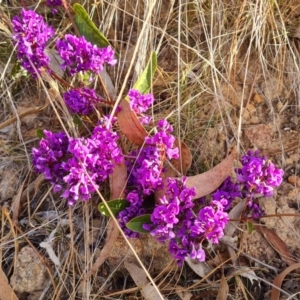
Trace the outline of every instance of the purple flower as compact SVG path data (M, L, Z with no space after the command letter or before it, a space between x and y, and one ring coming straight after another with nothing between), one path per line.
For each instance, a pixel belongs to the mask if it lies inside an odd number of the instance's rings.
M160 204L156 207L151 215L152 227L148 226L151 235L155 237L156 240L162 242L169 241L169 251L180 265L186 256L191 255L205 260L205 256L200 250L200 246L198 241L201 236L191 234L191 230L196 218L196 217L192 210L194 205L192 198L195 194L195 190L193 189L186 188L185 184L186 178L180 179L168 178L168 188L165 195L160 200Z
M128 94L130 102L130 107L138 116L141 123L142 124L147 125L152 121L152 117L150 116L144 115L143 113L148 110L151 105L153 104L154 100L154 99L153 95L149 93L150 94L143 95L137 90L131 89Z
M128 169L129 179L128 186L140 186L144 194L149 195L156 189L162 188L162 179L160 175L162 171L162 167L159 152L155 146L146 146L139 150L134 150L129 154L129 158L125 161Z
M62 5L62 0L47 0L46 3L49 7L60 6Z
M13 18L12 23L14 32L13 37L14 43L17 47L17 56L20 61L22 67L30 73L35 77L37 77L37 73L40 73L40 68L44 67L48 67L50 59L45 53L46 45L49 39L53 37L55 31L44 22L43 17L30 10L26 11L27 10L22 9L20 17L16 16Z
M64 61L62 65L62 69L68 69L71 75L75 74L82 71L91 71L95 73L102 72L104 64L115 65L116 61L114 58L114 51L111 46L106 47L101 49L87 41L83 36L78 38L78 37L68 34L66 34L64 40L57 40L56 45L59 54Z
M273 195L274 187L278 187L282 182L284 173L282 169L276 168L272 162L268 161L265 156L260 156L258 151L252 152L254 151L249 150L246 155L242 156L241 160L242 164L242 168L235 169L237 176L237 182L243 186L243 190L246 195L249 195L254 193L262 195L266 197Z
M158 122L157 128L158 132L152 136L150 137L146 137L145 139L145 143L148 144L158 145L162 148L161 150L166 153L166 156L170 159L178 159L179 157L179 150L177 147L173 148L174 147L175 137L170 134L173 130L173 127L165 120L163 119Z
M126 225L131 219L141 215L145 214L145 210L142 207L142 206L144 199L142 193L139 192L135 190L128 193L126 197L126 200L130 203L129 207L126 208L120 212L119 213L117 217L118 222L120 226L123 230L126 236L132 238L137 238L141 235L140 234L136 232L134 232L127 228Z
M200 210L197 218L194 223L191 230L196 234L203 234L205 238L212 241L212 243L218 243L220 239L224 234L224 229L229 219L227 213L223 211L223 206L221 202L217 201L212 201L210 206L205 207Z
M63 96L65 102L69 109L71 113L75 113L83 115L87 115L93 111L94 107L95 104L101 101L97 96L95 90L87 88L79 88L75 90L73 89L72 89L64 93Z
M62 197L67 199L69 204L72 205L80 199L86 201L91 198L93 193L99 188L99 184L106 180L113 171L115 164L121 163L123 159L123 155L117 143L118 135L112 131L111 125L108 124L108 119L103 118L93 131L92 135L88 138L68 138L65 133L52 133L48 131L44 131L45 137L40 142L39 148L33 148L33 163L36 171L42 173L54 186L55 192L62 191Z
M44 175L46 179L50 181L50 183L54 185L54 191L58 191L62 189L63 184L63 179L68 173L68 169L65 163L69 157L69 155L67 152L69 144L69 140L67 136L64 132L60 133L53 133L44 129L44 138L42 138L39 144L39 148L33 148L32 151L33 159L33 163L35 171Z
M219 200L226 199L227 203L224 207L224 211L226 211L230 209L231 205L235 198L241 198L242 194L240 190L240 186L238 183L234 183L231 179L231 177L227 177L220 187L212 194L212 199L215 200Z

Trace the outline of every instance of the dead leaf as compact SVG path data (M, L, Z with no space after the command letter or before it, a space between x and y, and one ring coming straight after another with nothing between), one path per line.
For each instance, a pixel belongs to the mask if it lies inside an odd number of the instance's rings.
M100 253L100 256L96 260L90 271L87 273L86 278L97 272L100 267L106 260L109 256L114 245L119 235L119 230L113 219L110 219L108 223L107 236L104 246ZM116 164L112 174L110 176L110 193L111 191L110 199L112 200L120 198L124 198L124 188L126 187L127 177L127 168L125 164L124 159L121 164Z
M46 49L46 53L47 55L50 59L50 67L57 77L62 78L64 74L64 70L61 67L62 63L63 65L63 60L58 54L57 50L53 49Z
M296 263L285 269L285 270L275 277L272 288L271 293L271 300L279 300L280 298L280 292L282 291L280 287L281 287L283 281L286 276L287 275L292 271L296 269L300 268L300 263ZM279 288L276 288L277 287Z
M12 203L13 219L14 223L16 224L18 223L18 219L20 206L21 201L24 188L25 182L23 182L19 188L17 195L13 197Z
M255 280L259 281L259 279L256 275L255 272L248 267L244 266L239 266L229 275L233 276L238 275L249 279L251 283L252 284L253 284L253 280Z
M294 261L293 257L285 243L282 240L275 232L265 227L258 224L253 224L255 229L265 237L265 238L270 244L273 248L280 256L282 260L290 266L295 264L295 259Z
M125 164L125 163L124 159L120 164L115 164L115 167L112 174L111 174L109 178L110 180L110 190L111 196L110 194L110 199L113 200L121 198L124 198L124 191L126 186L128 174L127 176L127 168Z
M4 273L1 267L0 270L0 300L18 300L18 298L14 292L14 291L10 285L7 278Z
M136 285L140 288L141 288L141 292L143 296L146 300L161 300L165 299L154 286L150 283L144 270L135 265L135 264L125 261L124 264L126 268L130 274Z
M107 236L104 247L101 251L100 256L98 257L88 273L86 275L85 279L89 278L92 274L96 273L100 266L105 262L107 258L110 254L111 250L112 249L119 234L119 229L112 218L111 218L108 223Z
M115 88L113 84L113 82L110 76L106 70L105 68L99 73L99 77L100 75L104 88L105 86L105 91L108 95L110 99L115 99L117 98L117 94Z
M224 270L222 270L222 274L221 279L219 290L216 300L226 300L228 295L229 289L229 287L225 276L224 275Z
M190 300L192 298L193 294L185 288L179 285L177 285L175 290L176 290L177 295L183 300Z
M233 163L236 157L237 152L235 147L230 154L221 162L213 168L206 172L193 176L187 177L186 186L189 188L196 187L196 196L193 197L196 199L202 197L209 194L217 189L223 182L232 172L233 167Z
M194 263L190 257L189 256L185 258L185 260L193 271L199 276L202 277L202 278L207 276L213 269L214 268L212 268L204 262L200 262Z
M178 138L176 138L174 145L174 147L178 147L180 156L178 159L173 159L170 161L173 167L179 172L184 175L186 174L191 165L192 161L192 155L189 149L185 143ZM171 177L177 177L175 176L168 176Z
M129 140L136 145L140 146L143 145L145 137L149 135L148 134L141 124L139 120L136 115L130 108L129 102L124 99L122 99L119 105L121 109L118 113L117 116L120 129Z
M232 208L228 215L229 219L233 219L238 220L241 218L242 213L245 208L247 201L246 197L245 199L244 199ZM232 237L240 221L231 221L229 222L228 222L224 230L225 235L229 237Z

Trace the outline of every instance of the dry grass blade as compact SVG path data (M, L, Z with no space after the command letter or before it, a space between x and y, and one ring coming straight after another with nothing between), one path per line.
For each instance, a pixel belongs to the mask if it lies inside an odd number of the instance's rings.
M6 127L27 116L32 114L36 114L40 112L46 108L49 104L50 103L47 103L43 106L41 106L29 109L26 111L22 113L18 114L18 116L14 117L11 118L4 122L0 124L0 130Z
M281 286L283 281L286 276L287 275L294 270L300 268L300 263L296 263L296 264L291 265L278 275L276 277L273 282L273 283L276 287L274 287L273 285L271 292L271 300L279 300L280 298L280 290L276 288L277 286L279 289Z

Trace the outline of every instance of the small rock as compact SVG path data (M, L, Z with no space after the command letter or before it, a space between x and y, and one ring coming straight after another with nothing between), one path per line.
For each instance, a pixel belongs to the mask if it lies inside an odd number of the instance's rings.
M300 185L300 177L299 177L295 175L292 175L288 177L288 182L299 187Z
M17 193L17 189L19 182L19 173L11 169L6 169L8 170L3 170L1 174L0 175L1 180L0 183L0 200L1 202L6 201L13 198L13 196Z
M249 127L245 129L245 134L253 146L259 149L266 149L270 147L272 140L273 133L271 128L268 125L262 124L258 125L257 125Z
M158 243L154 238L147 234L143 234L139 239L131 239L129 240L144 265L148 268L150 267L150 272L159 273L164 270L168 266L172 266L175 261L172 257L168 250L168 246L165 244ZM127 255L126 261L131 262L136 261L135 257L124 240L122 236L119 236L116 241L114 246L107 260L111 268L117 267L121 262L121 270L126 272L126 268L124 266L123 260Z
M18 255L16 264L13 275L10 280L13 289L18 292L22 293L26 292L27 293L35 292L43 290L49 282L49 278L46 266L44 266L36 252L29 246L24 246L21 250Z
M252 115L256 112L256 109L254 105L250 103L249 102L245 108L244 108L242 116L243 116L243 119L248 120L250 119Z
M258 105L259 104L264 101L264 98L259 94L255 93L253 97L253 100L254 104Z

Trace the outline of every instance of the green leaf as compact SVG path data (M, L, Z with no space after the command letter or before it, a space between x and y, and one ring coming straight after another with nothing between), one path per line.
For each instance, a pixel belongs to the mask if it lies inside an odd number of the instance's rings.
M145 69L138 79L136 83L134 84L133 89L137 90L142 94L148 93L150 91L152 83L152 80L157 67L157 56L156 52L152 52L151 55L151 56L147 64Z
M81 118L76 114L74 114L73 117L73 123L79 127L79 128L83 127L83 124Z
M109 42L104 35L100 32L96 26L90 18L84 7L77 3L76 2L73 6L74 11L75 9L76 14L74 17L74 21L81 35L85 37L87 41L91 42L91 43L96 45L101 48L106 47L111 44Z
M253 231L253 223L249 221L247 223L247 229L248 233L252 233Z
M117 199L115 200L107 201L107 204L115 217L118 213L123 210L128 206L129 206L129 202L124 199ZM107 208L104 203L100 203L98 206L98 208L99 212L106 216L111 216Z
M146 214L146 215L139 216L132 219L126 224L126 227L133 231L140 233L149 233L149 231L145 230L143 227L144 223L145 224L151 223L150 214Z
M42 129L37 129L36 132L37 137L40 138L40 139L45 137L44 133Z

